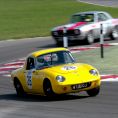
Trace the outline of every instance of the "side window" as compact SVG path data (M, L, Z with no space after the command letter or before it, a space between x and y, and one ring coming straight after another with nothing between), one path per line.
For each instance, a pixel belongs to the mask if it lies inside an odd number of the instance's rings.
M85 14L84 18L83 16L83 21L88 22L93 22L94 20L94 14Z
M66 63L68 63L72 61L72 58L70 58L70 54L66 52L64 52L64 59ZM74 62L74 59L73 60Z
M48 61L50 60L50 55L42 55L38 57L36 63L36 69L41 69L48 66L49 65Z
M30 57L27 59L27 63L26 70L30 70L35 68L35 63L34 58Z
M98 16L98 21L104 21L108 20L108 17L103 13L99 13Z

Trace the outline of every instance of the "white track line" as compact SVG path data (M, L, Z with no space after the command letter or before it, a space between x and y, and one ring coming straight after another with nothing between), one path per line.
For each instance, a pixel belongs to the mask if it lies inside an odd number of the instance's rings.
M111 6L98 4L97 3L87 2L81 0L77 0L77 2L85 3L88 4L100 6L105 7L113 7L111 8L116 7L118 6Z

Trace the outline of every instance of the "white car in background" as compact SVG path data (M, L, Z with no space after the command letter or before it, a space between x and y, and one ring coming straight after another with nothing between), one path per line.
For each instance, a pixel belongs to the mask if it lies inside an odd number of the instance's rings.
M100 38L101 23L103 27L103 31L104 37L109 37L113 40L118 39L118 19L112 18L112 17L109 13L101 11L90 11L88 12L84 12L73 14L71 18L70 23L69 23L65 25L59 26L52 29L51 34L54 39L58 45L62 44L63 42L63 38L64 34L63 31L65 27L66 29L66 35L68 38L68 42L77 41L82 40L89 44L92 44L95 40Z

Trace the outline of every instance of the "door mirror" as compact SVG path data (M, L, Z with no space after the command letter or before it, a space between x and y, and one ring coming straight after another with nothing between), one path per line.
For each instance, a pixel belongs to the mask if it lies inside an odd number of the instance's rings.
M32 70L32 73L35 73L36 71L36 69L34 67Z

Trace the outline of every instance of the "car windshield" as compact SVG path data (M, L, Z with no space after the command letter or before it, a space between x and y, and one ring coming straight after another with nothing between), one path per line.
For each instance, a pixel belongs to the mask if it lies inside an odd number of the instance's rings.
M37 58L36 69L41 69L53 66L60 65L61 64L74 63L75 61L70 52L68 51L59 51L57 52L50 53L43 55L42 55L38 57Z
M82 22L93 22L94 20L94 14L80 14L76 15L73 15L71 19L71 23Z

